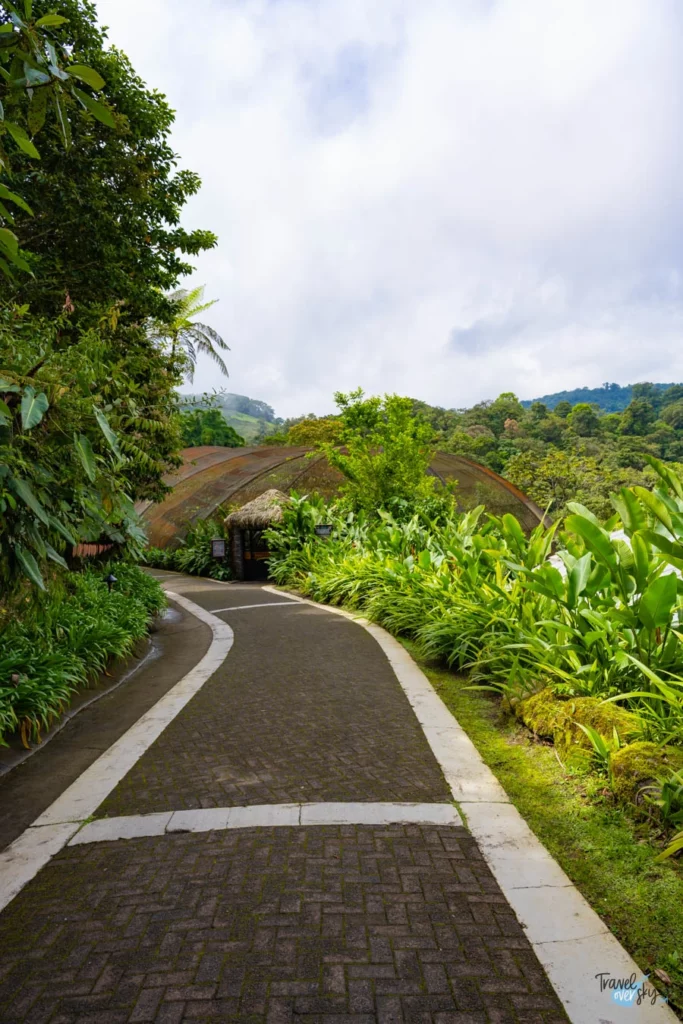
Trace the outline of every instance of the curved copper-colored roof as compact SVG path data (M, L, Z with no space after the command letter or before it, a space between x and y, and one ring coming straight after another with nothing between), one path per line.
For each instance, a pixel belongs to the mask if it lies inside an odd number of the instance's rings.
M272 488L283 491L316 492L331 497L337 492L342 479L340 472L329 465L323 455L307 447L269 447L235 448L204 446L182 451L183 465L165 478L165 482L174 489L160 504L144 503L137 507L147 522L150 544L165 547L183 536L194 521L208 518L221 506L240 506ZM457 480L458 504L465 509L482 503L494 513L512 512L528 530L544 518L541 509L514 486L491 470L460 456L438 452L429 471L444 481Z

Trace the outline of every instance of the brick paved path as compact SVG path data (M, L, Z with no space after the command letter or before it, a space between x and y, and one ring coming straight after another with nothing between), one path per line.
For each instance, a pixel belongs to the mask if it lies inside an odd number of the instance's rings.
M0 914L0 1021L4 1024L125 1024L129 1022L234 1021L255 1022L435 1022L439 1024L559 1024L567 1019L517 921L468 832L462 827L364 826L254 828L166 836L66 847ZM302 605L224 613L237 638L226 662L107 799L98 813L113 815L216 805L325 800L445 802L450 796L441 772L383 655L370 636L352 623ZM218 587L194 582L182 584L184 596L212 609L277 600L256 587Z

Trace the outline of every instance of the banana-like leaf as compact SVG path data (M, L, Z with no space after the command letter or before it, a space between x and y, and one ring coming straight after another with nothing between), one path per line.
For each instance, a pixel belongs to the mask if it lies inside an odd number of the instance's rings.
M609 537L599 526L583 515L576 514L568 517L564 522L567 529L577 534L583 539L590 551L598 558L614 573L617 569L617 562L616 553Z
M640 599L638 607L638 615L642 623L650 630L664 627L669 624L672 612L677 600L677 578L674 573L657 577L647 588Z
M673 536L674 533L673 526L669 511L661 500L650 491L643 487L638 486L633 488L634 492L642 502L650 511L665 527Z

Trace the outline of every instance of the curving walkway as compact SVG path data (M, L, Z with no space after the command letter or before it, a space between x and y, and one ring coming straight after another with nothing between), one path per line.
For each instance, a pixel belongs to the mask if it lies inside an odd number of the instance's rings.
M104 754L0 857L0 879L19 878L0 917L0 1022L10 1024L126 1024L130 1022L232 1021L257 1022L432 1022L439 1024L559 1024L568 1018L507 898L453 803L452 787L389 662L371 634L345 618L251 585L227 586L174 575L163 584L204 611L215 639L202 661ZM630 1020L665 1020L630 1010Z

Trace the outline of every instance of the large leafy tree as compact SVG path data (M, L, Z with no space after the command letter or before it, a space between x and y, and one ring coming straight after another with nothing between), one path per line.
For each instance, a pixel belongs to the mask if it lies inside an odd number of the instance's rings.
M373 514L396 499L410 502L433 494L435 478L426 475L434 452L432 427L423 419L414 415L412 399L393 395L365 397L361 388L348 394L335 393L335 401L340 413L340 429L335 443L321 443L319 447L324 451L330 463L341 471L346 479L345 492L356 506Z
M190 268L184 257L216 243L212 232L188 232L178 224L183 203L200 186L196 174L175 171L175 158L167 139L174 116L163 96L146 88L121 52L107 48L89 0L61 0L56 4L26 0L24 14L38 42L47 31L65 63L49 86L63 105L39 127L32 113L36 91L19 84L12 95L11 118L24 133L0 128L3 142L11 141L12 192L21 199L12 232L32 275L18 269L0 282L0 591L23 573L39 586L48 580L47 567L68 556L70 543L105 535L125 546L139 542L132 505L136 499L156 499L164 493L163 473L177 462L182 443L176 387L182 380L185 358L158 345L150 335L148 323L171 319L173 310L165 295ZM100 95L85 102L71 89L70 78L85 81ZM30 137L39 133L39 156ZM0 0L0 13L12 5Z
M63 21L49 30L79 63L90 68L104 84L104 93L113 112L112 127L102 123L89 108L72 108L67 149L57 124L49 121L40 133L40 160L19 150L14 159L12 187L31 208L33 215L18 210L15 229L35 276L22 275L8 295L20 303L29 303L34 314L58 315L65 306L73 314L70 321L92 324L95 315L116 304L120 325L139 324L147 317L171 315L163 292L173 288L179 277L193 269L184 259L216 244L211 231L188 231L179 224L182 207L201 185L198 176L189 170L176 171L176 157L168 139L175 115L163 95L146 87L122 52L106 45L106 37L97 24L94 4L87 0L33 0L33 17L39 19L56 11Z

